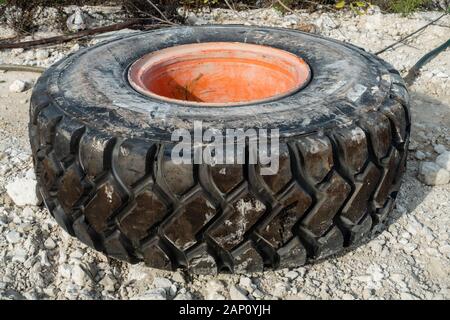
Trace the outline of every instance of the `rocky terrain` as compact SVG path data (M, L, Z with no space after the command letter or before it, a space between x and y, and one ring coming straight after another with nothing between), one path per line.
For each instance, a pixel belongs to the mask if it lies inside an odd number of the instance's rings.
M16 72L0 72L0 299L270 299L450 299L450 269L450 50L447 49L422 69L422 74L411 87L413 124L408 169L393 214L382 232L373 236L371 241L357 249L314 265L244 276L223 274L216 276L193 276L179 272L166 272L139 265L131 265L108 259L67 235L55 222L46 209L38 205L40 201L35 192L35 182L27 136L28 108L31 89L39 74ZM283 15L271 9L236 12L221 9L196 14L190 13L188 21L192 24L217 23L240 23L301 29L356 44L372 52L376 52L437 17L441 13L435 12L417 13L407 17L391 14L381 14L376 8L366 15L355 16L351 13L299 13ZM406 42L380 55L404 74L421 56L447 40L450 26L450 17L447 16ZM17 49L0 51L0 62L42 66L48 66L73 51L115 35L107 34L80 42L27 50ZM34 36L41 37L55 34L55 30L44 28ZM12 30L0 25L0 38L13 35Z

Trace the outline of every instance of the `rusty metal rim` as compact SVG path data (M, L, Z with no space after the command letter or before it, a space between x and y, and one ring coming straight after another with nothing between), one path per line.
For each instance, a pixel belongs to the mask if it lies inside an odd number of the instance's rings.
M163 49L149 53L143 56L130 65L127 74L128 81L133 88L138 92L149 97L174 104L178 104L186 106L213 107L221 107L242 106L274 101L286 97L295 93L306 87L311 80L312 76L311 70L307 62L300 57L287 51L272 47L260 45L237 42L209 42L207 43L197 43L180 45ZM143 80L143 76L152 68L176 57L182 57L187 54L198 52L206 52L209 50L220 51L216 48L230 50L251 52L262 56L266 55L270 55L288 62L293 66L300 80L294 87L280 94L273 95L267 98L238 102L199 102L172 98L157 94L148 89Z

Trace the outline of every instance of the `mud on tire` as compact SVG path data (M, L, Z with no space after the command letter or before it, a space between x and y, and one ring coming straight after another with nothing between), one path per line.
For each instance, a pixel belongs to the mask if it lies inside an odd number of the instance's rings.
M195 273L214 273L224 271L243 273L298 266L339 252L364 240L383 223L393 207L405 167L410 127L409 97L402 79L390 65L354 46L309 34L279 29L232 26L174 28L140 33L123 37L77 52L48 69L35 85L31 101L29 133L39 186L46 205L61 227L87 245L115 258L133 263L144 261L150 267L172 270L181 267ZM311 83L304 89L286 98L261 104L235 107L231 113L228 108L203 108L173 105L138 94L129 85L124 75L130 64L145 53L171 46L202 41L238 41L272 46L300 55L308 62L313 72ZM174 165L170 160L171 141L170 134L176 127L191 128L194 120L201 120L214 128L280 128L280 171L274 176L261 176L258 165Z

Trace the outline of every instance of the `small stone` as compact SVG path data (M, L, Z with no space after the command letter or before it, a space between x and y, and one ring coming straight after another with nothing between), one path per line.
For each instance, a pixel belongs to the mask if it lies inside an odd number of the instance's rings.
M370 275L362 275L360 276L354 276L353 279L357 281L364 282L370 282L371 280L371 279Z
M50 54L49 51L44 49L45 50L38 50L36 51L36 55L35 55L38 60L43 60L49 57Z
M8 290L7 290L0 296L2 299L2 300L6 298L6 299L17 300L26 300L26 297L15 290L11 289Z
M225 298L222 293L224 292L225 288L223 282L219 280L214 279L207 282L205 288L205 298L208 300L224 300Z
M70 257L76 260L80 260L83 257L84 253L82 250L78 249L76 250L71 253L70 252Z
M370 15L381 14L382 12L379 6L375 5L370 5L368 9L367 10L367 14Z
M9 242L14 244L20 241L21 237L20 233L17 233L19 232L12 230L14 231L11 231L6 234L6 238L8 241Z
M280 282L275 284L273 292L271 292L272 295L276 297L282 297L287 294L291 287L289 287L291 286L287 283Z
M405 244L403 248L406 253L410 253L414 251L417 247L417 245L413 243L408 243L406 244Z
M405 232L401 234L401 238L403 239L400 239L405 241L405 243L408 243L408 239L410 239L410 234L407 232ZM401 243L403 242L398 241Z
M44 243L44 247L49 250L55 249L56 245L54 241L50 238L49 238L47 239L46 239Z
M402 205L397 203L395 207L398 213L402 215L406 213L407 211L407 209L403 206Z
M362 295L363 299L367 300L372 297L374 296L374 289L370 288L365 288L363 291Z
M72 52L74 52L80 50L80 45L77 43L75 44L71 47L69 51Z
M447 151L444 145L440 144L436 144L435 146L434 144L434 149L437 153L441 154Z
M424 160L426 157L425 153L423 153L423 152L419 150L415 152L415 158L419 160Z
M409 151L413 151L417 149L418 145L416 141L411 138L410 141L409 146L408 144L408 149Z
M13 92L19 93L25 91L27 87L27 83L24 81L20 80L16 80L10 85L9 89L12 93Z
M418 300L418 298L414 295L407 292L401 292L400 294L400 298L403 300Z
M247 297L248 293L245 289L240 288L239 286L233 285L230 288L229 292L231 300L250 300L248 296Z
M172 282L169 279L160 277L155 277L153 283L153 285L157 288L162 288L168 291L171 287L172 286Z
M17 206L21 206L32 205L36 206L40 204L41 201L37 191L37 184L36 180L27 178L18 178L10 183L6 185L6 190L9 196Z
M255 289L252 293L252 294L255 298L262 299L264 297L264 293L260 290L259 289Z
M172 284L168 290L167 290L170 297L174 297L177 293L178 290L176 285Z
M27 219L30 219L34 217L34 211L29 207L25 207L22 212L23 217Z
M154 288L156 289L151 289L143 293L143 294L132 298L132 300L166 300L166 291L162 288Z
M58 271L61 276L62 277L66 279L70 279L72 275L72 267L70 265L66 264L63 264L59 266Z
M64 292L64 296L68 299L76 299L79 293L79 288L77 288L75 284L69 283L66 288Z
M9 220L8 220L7 216L3 215L1 216L0 217L0 225L7 225Z
M176 272L174 272L172 276L173 281L174 281L178 283L182 283L182 284L186 283L186 281L182 273L178 271Z
M129 269L128 276L128 281L137 281L137 282L146 280L150 275L150 269L146 267L141 264L137 264L135 265L131 265Z
M69 31L75 31L73 32L84 30L88 27L88 16L84 13L78 8L77 8L73 14L69 16L66 22L67 27Z
M402 274L394 273L395 274L391 274L390 277L394 282L399 282L403 281L404 277Z
M354 296L348 293L346 293L342 295L342 299L345 300L354 300L355 298Z
M48 297L53 298L54 298L55 294L55 290L56 291L54 287L49 287L47 288L43 288L43 290L42 290Z
M36 177L35 172L33 168L32 168L28 170L27 170L25 174L25 178L32 179L32 180L36 180Z
M103 278L100 282L100 283L106 291L113 292L115 289L115 285L117 280L110 274L108 274L103 277Z
M448 244L441 246L438 248L439 252L443 253L441 254L446 254L446 255L450 254L450 245Z
M17 225L20 225L22 222L21 218L18 216L14 216L13 219L13 223ZM21 232L19 229L18 232Z
M45 251L41 250L40 252L39 250L38 256L40 259L41 264L44 266L50 266L50 262L48 258L47 253ZM69 276L66 278L70 278L70 274Z
M15 48L11 50L11 53L15 55L18 55L24 52L24 49L22 48Z
M444 152L437 157L436 162L439 166L448 171L450 171L450 151L445 151L447 152Z
M24 263L27 259L28 255L26 251L22 248L16 248L13 253L12 260L14 262Z
M252 285L252 280L250 278L246 277L241 277L239 283L239 285L246 288L250 288Z
M377 282L381 281L384 277L384 275L380 268L374 268L374 269L371 274L373 281Z
M90 279L89 275L86 272L80 265L75 265L72 270L71 274L71 278L75 284L79 285L80 287L84 287L88 282Z
M419 169L419 177L421 181L430 186L441 185L447 184L450 180L450 175L449 171L445 170L435 163L431 162L422 162Z
M405 244L408 243L408 240L404 238L399 238L397 242L401 244ZM392 239L392 241L394 244L396 240Z
M298 277L298 273L295 271L287 271L289 272L285 273L285 275L288 279L292 281L293 280L297 278Z

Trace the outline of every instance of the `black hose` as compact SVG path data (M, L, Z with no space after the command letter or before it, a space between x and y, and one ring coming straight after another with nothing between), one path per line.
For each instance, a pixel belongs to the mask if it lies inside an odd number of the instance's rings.
M450 46L450 39L438 47L434 49L425 55L410 69L408 73L404 78L405 82L409 85L410 85L414 82L415 78L419 75L421 67L423 66L434 58L440 53Z

